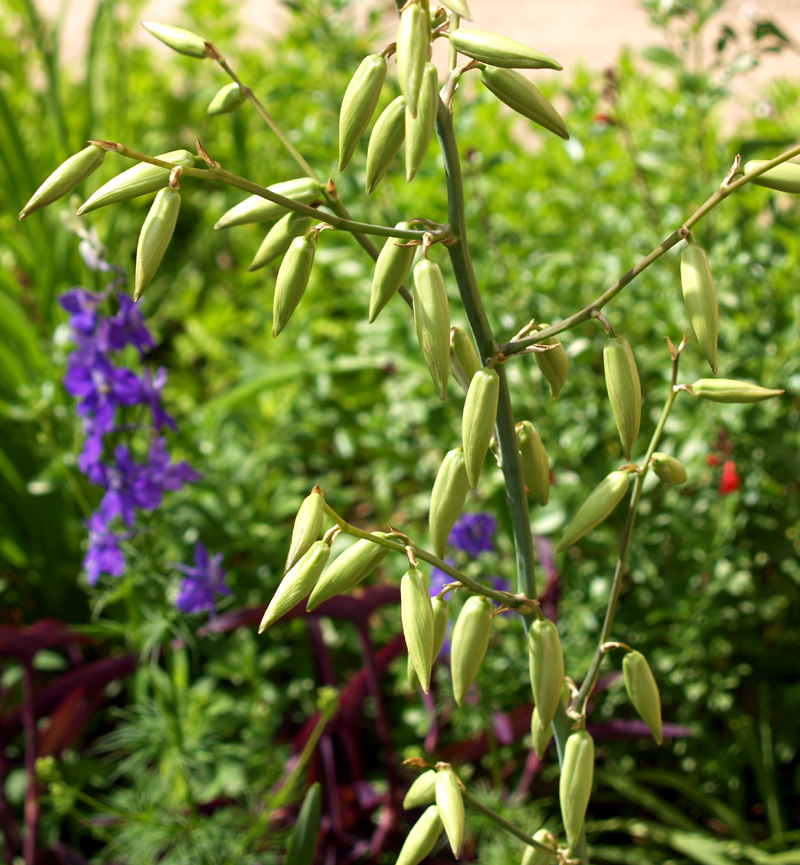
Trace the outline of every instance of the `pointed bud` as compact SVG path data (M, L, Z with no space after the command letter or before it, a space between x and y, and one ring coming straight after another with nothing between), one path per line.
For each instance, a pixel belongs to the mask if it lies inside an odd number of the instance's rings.
M539 848L530 846L526 846L521 865L553 865L558 861L557 857ZM557 849L555 842L550 832L545 829L540 829L532 836L535 841L551 850L555 853Z
M472 20L472 16L465 0L439 0L440 3L449 10L462 18L470 21Z
M688 478L686 470L683 464L674 457L660 452L654 452L651 461L651 465L658 478L664 482L679 485L686 483Z
M50 175L33 195L19 214L19 220L23 219L30 214L50 205L73 190L102 164L106 151L97 145L91 144L72 156L63 163Z
M459 858L460 853L463 843L465 824L465 812L462 794L457 776L451 767L445 764L438 764L436 782L436 806L455 857Z
M401 90L406 98L410 115L415 118L417 114L425 67L430 55L430 22L426 5L416 0L408 0L401 13L396 43L396 54L399 79Z
M524 421L516 425L518 447L522 462L524 482L529 492L541 506L545 506L549 500L550 478L550 471L549 460L540 436L534 424L528 421Z
M549 619L539 619L531 624L529 631L529 655L531 684L535 703L542 723L549 724L555 716L561 697L565 671L562 646L556 625Z
M606 386L613 413L618 430L625 458L629 460L640 430L642 399L640 380L632 348L625 336L608 337L603 351Z
M459 28L449 34L450 43L461 53L476 60L502 68L525 68L562 70L562 66L552 58L513 39L489 32L473 30L465 30Z
M556 347L545 351L535 352L534 357L536 363L549 385L552 398L557 398L567 377L569 369L569 360L563 345L557 335L541 341L545 345L555 345ZM548 325L541 325L542 329Z
M312 592L306 610L312 611L323 602L354 587L370 575L390 552L390 548L377 544L367 539L360 539L337 557L323 574ZM373 532L373 536L385 538L385 533Z
M551 722L543 722L536 706L534 708L531 720L531 733L534 751L540 759L543 759L550 741L553 737Z
M449 602L444 598L437 597L432 598L432 605L434 617L434 639L433 654L434 660L438 657L442 649L446 635L447 626L449 617Z
M233 112L239 108L245 100L245 94L239 84L235 82L224 86L217 92L209 104L207 110L208 116L217 116Z
M562 118L551 104L536 86L521 74L511 69L502 69L487 65L482 72L482 83L501 101L517 112L564 139L569 139L569 134Z
M372 323L380 312L396 293L407 277L413 264L416 253L416 247L406 245L406 241L399 238L389 237L385 243L376 261L372 284L369 313L369 323ZM408 222L400 222L395 227L404 230L411 228Z
M451 365L454 373L466 391L470 382L475 373L482 367L472 338L461 327L451 327L450 339Z
M407 182L412 180L425 158L433 134L439 101L438 71L433 63L426 63L423 75L418 107L417 116L413 117L407 106L405 124L406 128L405 149L406 178Z
M275 219L282 216L287 212L287 208L257 195L253 195L228 210L214 225L215 229L227 228L247 224ZM268 189L272 192L291 199L300 203L310 205L320 199L322 187L319 182L308 178L300 178L271 185Z
M594 765L594 744L591 736L584 730L579 730L569 734L565 747L559 785L559 796L563 822L568 844L574 851L579 840L592 789Z
M433 652L434 644L434 620L430 594L430 587L427 576L416 568L410 568L401 579L401 621L407 647L414 664L415 671L424 692L428 693L430 689L431 670L434 658Z
M158 39L177 52L192 57L203 59L209 56L205 40L190 31L180 28L153 22L142 22L142 26Z
M123 202L167 187L172 169L164 168L147 163L140 163L113 178L97 190L77 211L78 216L108 205ZM170 163L174 166L194 167L195 156L186 150L177 150L157 155L157 159Z
M429 527L432 547L436 556L443 558L450 533L462 510L469 488L462 447L448 452L441 465L433 487L430 506Z
M443 824L436 806L429 806L408 833L396 861L395 865L419 865L432 851L442 831Z
M465 603L454 626L452 638L451 661L452 681L455 701L460 707L477 674L488 647L491 633L493 605L486 597L477 595L469 598Z
M442 272L436 263L423 258L414 268L414 284L413 297L416 334L426 362L440 399L445 400L449 371L449 355L450 313L446 289Z
M180 208L181 200L179 190L168 187L158 192L143 224L138 241L135 269L134 301L138 301L156 273L174 232Z
M729 379L701 379L691 384L691 391L695 396L712 402L731 403L752 403L762 401L782 394L786 391L779 389L769 389L747 382Z
M260 634L309 595L315 586L330 556L330 547L324 540L314 541L305 553L284 576L266 610L259 626L258 633Z
M277 277L273 307L273 323L272 336L277 337L285 327L304 294L310 278L316 249L316 238L303 236L296 238L292 241L282 262Z
M714 374L717 372L718 329L718 310L716 290L713 278L705 251L695 243L690 233L681 256L681 281L683 294L692 325L700 346L708 361Z
M404 141L405 133L405 115L406 101L403 96L399 96L386 107L378 119L372 131L368 145L366 169L366 189L367 195L371 193L386 173Z
M373 54L364 58L348 85L341 104L339 124L339 171L343 171L350 160L376 109L387 71L386 59L378 54Z
M408 810L418 807L430 805L435 801L435 793L437 772L433 768L424 772L416 778L407 792L403 801L403 809Z
M280 218L268 232L257 252L248 270L252 272L264 267L275 259L285 255L294 239L306 233L310 228L313 222L313 218L290 211Z
M324 495L318 485L303 501L294 521L289 551L285 567L285 572L289 571L310 548L318 538L323 524L324 504Z
M563 535L558 547L559 552L568 548L601 523L610 515L628 491L629 485L629 473L625 471L613 471L592 492L578 510Z
M625 654L622 664L625 686L630 700L637 712L647 725L651 732L656 743L660 745L663 740L661 702L657 684L650 668L643 654L634 650Z
M753 184L779 191L795 194L800 194L800 163L786 162L766 171L749 182ZM744 171L748 173L766 164L767 160L753 160L745 164Z
M485 367L478 371L472 378L466 398L462 416L462 433L466 471L471 488L476 487L495 427L499 395L499 376L494 368Z

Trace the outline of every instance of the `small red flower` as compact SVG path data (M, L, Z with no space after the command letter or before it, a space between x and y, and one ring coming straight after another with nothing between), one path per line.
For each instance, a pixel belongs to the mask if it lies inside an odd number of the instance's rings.
M721 495L732 493L739 489L741 485L741 479L736 470L735 462L731 460L727 460L723 466L721 478L718 490Z

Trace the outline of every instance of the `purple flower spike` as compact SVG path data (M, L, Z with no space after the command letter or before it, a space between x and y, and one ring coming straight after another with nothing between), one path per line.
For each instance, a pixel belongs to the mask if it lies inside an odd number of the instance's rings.
M175 603L177 609L184 613L193 613L207 610L213 616L216 611L215 595L228 595L232 592L225 584L225 571L221 568L222 554L217 554L210 558L207 549L203 543L198 541L195 547L195 567L176 565L177 569L184 573L185 577L181 582L180 591Z
M59 303L67 312L71 313L69 321L69 327L80 334L88 336L94 335L97 324L97 310L104 299L103 295L76 287L58 297Z
M123 536L114 534L100 513L96 511L86 523L89 533L89 548L81 566L86 570L89 584L95 586L101 574L117 577L122 576L125 570L125 558L119 546L119 542Z
M474 557L478 556L482 552L491 552L495 549L492 539L496 530L496 520L489 514L464 514L456 522L449 537L449 542L456 548Z
M135 346L142 356L155 345L154 340L146 326L140 309L129 295L120 292L118 299L120 305L117 314L105 321L104 336L107 350L120 350L129 344Z
M152 416L152 424L154 429L158 430L168 425L174 432L178 428L173 418L164 410L160 393L167 381L167 369L161 366L153 377L149 369L145 369L142 382L144 398L149 404Z

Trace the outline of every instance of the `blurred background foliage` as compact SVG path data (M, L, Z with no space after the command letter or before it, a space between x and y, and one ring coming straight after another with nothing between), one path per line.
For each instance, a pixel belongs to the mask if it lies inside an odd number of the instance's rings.
M196 538L223 555L233 595L222 608L263 607L281 578L293 515L315 482L338 511L366 529L389 523L424 541L429 491L443 454L459 442L462 395L454 381L447 401L439 403L418 349L408 308L397 298L370 327L366 320L372 263L348 237L323 233L307 297L278 341L269 337L274 268L246 273L264 227L213 231L218 216L243 197L234 189L185 181L180 222L168 254L141 304L158 343L149 360L169 368L166 404L179 422L173 449L204 474L200 482L167 500L129 543L130 570L89 590L80 572L87 514L100 497L76 471L82 429L61 383L69 346L58 295L75 284L99 290L105 279L82 262L64 201L19 223L15 216L44 177L88 138L115 140L153 154L201 142L222 166L269 185L299 172L252 110L209 119L204 108L225 80L217 66L179 56L139 37L140 2L99 1L83 64L61 69L54 27L40 20L29 0L1 0L10 38L0 42L0 598L5 623L21 626L56 617L91 635L94 658L137 651L144 661L59 762L62 783L50 789L41 826L42 847L60 840L97 862L272 862L286 835L262 826L264 798L281 777L292 737L315 709L318 672L305 621L293 618L256 639L253 627L197 637L203 619L175 612L176 562L187 561ZM717 406L680 397L661 448L683 459L691 478L685 487L647 486L614 635L646 653L661 687L665 719L692 729L657 750L649 740L601 743L589 828L593 862L799 862L800 765L799 594L800 237L797 199L746 187L703 220L694 233L709 255L720 298L720 375L787 389L784 398L754 406ZM474 262L490 318L506 340L531 318L551 322L585 306L662 240L717 187L735 156L770 158L798 140L800 78L773 81L750 118L732 130L723 124L731 78L748 67L728 61L727 47L741 34L722 34L706 69L694 66L691 46L721 3L646 4L661 27L680 37L637 56L626 52L608 71L570 70L542 85L564 114L573 137L565 143L531 129L467 79L456 101L456 125L464 166ZM359 59L375 48L383 21L376 15L358 32L344 0L287 3L288 30L267 47L239 47L241 24L222 0L189 0L176 23L212 38L318 171L331 174L356 219L391 224L413 215L445 220L446 204L436 143L413 185L393 170L369 200L363 198L364 145L344 175L335 173L338 102ZM572 363L560 398L553 402L530 356L508 363L517 418L536 422L549 453L555 482L549 506L531 511L536 534L554 539L589 491L622 459L602 375L603 328L593 322L562 336ZM475 703L456 710L448 694L446 665L438 670L439 746L455 760L472 735L488 734L486 752L461 769L491 805L531 828L555 819L556 765L552 751L524 795L513 795L530 747L525 735L497 736L497 719L530 702L521 631L516 620L499 619ZM643 441L655 426L670 378L665 338L690 334L679 378L687 383L707 374L682 302L675 249L616 298L604 313L634 346L644 387ZM557 561L560 621L569 673L579 679L595 648L624 517L622 511ZM404 657L381 683L398 755L420 754L431 714L404 690ZM466 507L498 516L497 549L469 565L479 576L513 579L511 538L500 471L488 471ZM113 261L132 275L136 239L149 202L137 200L86 217ZM355 631L345 622L328 621L320 630L342 684L364 663ZM4 794L19 816L26 783L20 738L6 743ZM507 861L516 847L478 818L469 819L482 861ZM618 678L595 699L592 721L634 717ZM766 50L793 50L776 21L753 24L751 62ZM369 621L373 646L384 646L399 630L398 609L384 605ZM366 775L376 795L384 792L388 754L378 744ZM19 696L20 666L8 658L0 683L7 701ZM724 495L718 486L724 461L733 461L742 486ZM125 166L111 154L83 195ZM455 324L465 324L442 251L432 251L445 267ZM67 661L52 651L37 661L39 671L63 668ZM389 559L378 580L396 585L403 565ZM373 743L374 713L368 706L357 727ZM391 75L381 104L397 95Z

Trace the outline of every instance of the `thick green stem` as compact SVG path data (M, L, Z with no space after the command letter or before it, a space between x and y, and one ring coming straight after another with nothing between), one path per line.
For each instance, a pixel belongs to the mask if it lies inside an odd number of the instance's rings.
M469 804L473 809L483 814L508 833L520 840L527 845L541 851L554 858L558 858L558 853L551 848L539 842L507 820L492 809L488 807L466 790L462 790L462 796L465 802Z

